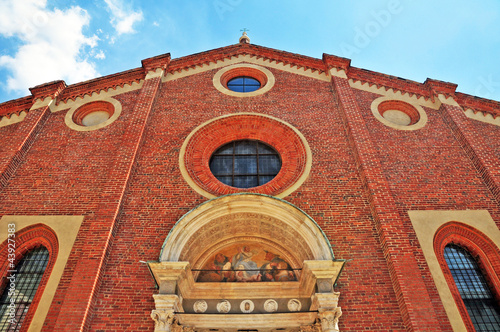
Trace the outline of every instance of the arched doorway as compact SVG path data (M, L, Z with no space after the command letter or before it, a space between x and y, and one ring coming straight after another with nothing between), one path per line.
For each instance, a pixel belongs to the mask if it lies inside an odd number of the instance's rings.
M338 331L337 323L342 311L337 307L339 293L333 292L333 286L343 267L344 261L334 259L329 241L314 220L302 211L288 202L270 196L255 194L234 194L213 199L200 205L182 217L171 230L163 245L159 262L150 262L149 266L159 286L159 294L154 295L156 306L152 316L156 323L155 331L170 331L174 329L236 331L248 330L269 331L297 331L302 328L330 331Z

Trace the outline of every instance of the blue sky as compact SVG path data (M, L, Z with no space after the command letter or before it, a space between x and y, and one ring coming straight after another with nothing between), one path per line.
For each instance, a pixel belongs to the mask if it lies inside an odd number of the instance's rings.
M138 67L142 59L169 52L175 58L237 43L242 28L248 28L251 43L318 58L327 53L351 58L354 66L422 82L428 77L458 84L457 91L500 101L500 1L424 0L350 0L307 1L214 0L204 1L156 0L128 1L118 0L0 0L0 102L29 95L29 87L61 78L70 84Z

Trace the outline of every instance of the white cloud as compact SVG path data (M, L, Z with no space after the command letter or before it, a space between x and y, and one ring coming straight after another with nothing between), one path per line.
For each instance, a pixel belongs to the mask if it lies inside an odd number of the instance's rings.
M81 56L82 52L87 48L93 48L97 46L98 36L85 36L81 30L89 23L90 17L86 11L79 7L74 7L64 10L55 9L51 10L46 8L46 0L0 0L0 35L9 38L18 38L22 43L13 56L5 55L0 57L0 66L9 70L11 74L7 80L7 90L27 90L27 88L53 80L64 79L68 84L89 79L99 75L94 64Z
M112 16L111 19L111 23L119 35L127 33L134 33L133 25L137 22L142 21L143 15L141 11L134 11L128 8L126 8L122 0L104 0L107 5L110 12Z
M103 51L101 50L99 50L101 51L93 56L97 59L101 59L99 60L105 59L105 55Z

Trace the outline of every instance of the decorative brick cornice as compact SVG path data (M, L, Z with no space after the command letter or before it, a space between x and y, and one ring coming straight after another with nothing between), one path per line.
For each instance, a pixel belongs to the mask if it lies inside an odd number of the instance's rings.
M172 60L168 69L169 73L179 72L190 69L228 59L241 55L248 55L256 57L256 59L265 59L286 65L292 67L302 68L314 72L325 73L325 67L322 60L287 52L277 50L251 44L237 44L204 52L195 54Z
M13 115L19 116L23 111L28 112L33 103L34 99L33 96L27 96L25 97L5 102L0 104L0 118L5 117L9 119Z
M323 62L325 63L327 70L329 70L333 68L340 69L344 70L347 73L350 67L351 61L350 59L336 56L324 53L323 54Z
M500 102L482 98L462 93L456 93L457 102L465 109L463 110L470 109L475 113L481 112L485 116L490 113L493 119L497 119L500 115Z
M358 82L379 88L383 88L387 91L391 89L395 92L400 91L402 95L407 93L411 98L414 94L418 98L422 97L426 100L433 99L428 89L421 83L394 76L371 71L362 68L350 67L348 76L354 83Z
M171 58L170 53L166 53L161 55L145 59L141 61L143 69L146 74L150 71L155 71L156 69L160 69L165 70L168 66L171 60Z
M427 78L425 82L424 81L424 86L428 89L430 93L437 94L435 95L441 94L447 97L453 97L455 93L457 86L457 84L442 81L433 79Z
M34 100L41 99L43 100L47 97L54 97L57 95L66 88L66 83L62 80L56 80L58 81L54 81L35 86L36 87L29 88L30 91L34 99Z
M122 87L127 84L131 86L134 82L138 83L145 77L144 72L142 68L137 68L119 73L106 76L75 84L66 87L57 99L57 105L61 102L66 102L69 100L74 100L78 97L82 98L86 95L92 96L93 93L98 93L103 90L107 92L110 89L115 89L118 87Z

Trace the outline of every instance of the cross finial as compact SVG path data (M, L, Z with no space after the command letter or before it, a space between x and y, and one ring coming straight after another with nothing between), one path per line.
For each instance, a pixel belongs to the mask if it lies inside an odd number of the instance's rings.
M250 38L248 37L246 32L251 30L244 28L243 29L239 30L243 32L242 35L239 40L240 43L249 44L250 42Z

